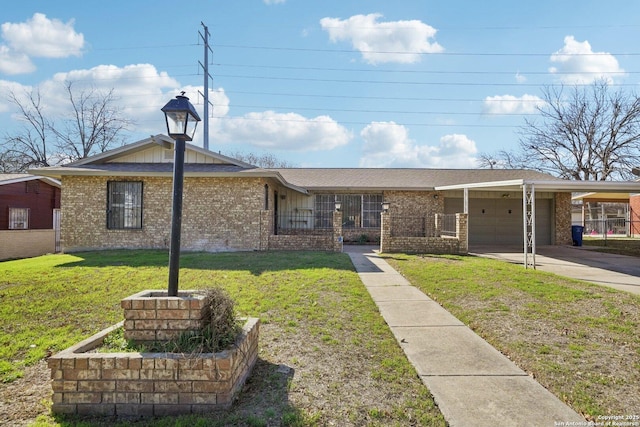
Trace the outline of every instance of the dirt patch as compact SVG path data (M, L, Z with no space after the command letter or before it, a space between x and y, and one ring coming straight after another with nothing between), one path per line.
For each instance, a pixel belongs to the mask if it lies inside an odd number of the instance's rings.
M34 421L38 416L49 412L49 407L52 392L50 382L50 371L45 361L41 361L35 365L25 368L23 377L11 383L5 384L0 384L0 425L13 426L25 426Z

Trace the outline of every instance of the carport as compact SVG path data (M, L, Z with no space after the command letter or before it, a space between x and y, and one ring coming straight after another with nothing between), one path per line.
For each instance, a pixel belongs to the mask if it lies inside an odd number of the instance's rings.
M558 211L558 207L553 206L553 200L549 199L548 194L597 192L618 193L640 192L640 182L630 182L546 180L537 180L515 179L516 180L483 182L441 186L435 187L435 191L442 191L445 195L445 210L458 210L469 215L469 239L473 242L475 238L481 240L485 235L489 237L493 228L493 235L498 237L497 225L501 226L502 241L492 242L496 244L523 244L523 263L526 268L535 268L536 243L545 244L553 244L549 237L553 232L553 222L554 212ZM486 200L492 201L485 203L488 207L470 206L470 193L484 195ZM447 205L447 193L455 197L449 197L451 202ZM569 201L567 214L569 219L571 206ZM544 193L546 197L536 197ZM457 195L461 191L461 197ZM513 233L519 228L519 232Z

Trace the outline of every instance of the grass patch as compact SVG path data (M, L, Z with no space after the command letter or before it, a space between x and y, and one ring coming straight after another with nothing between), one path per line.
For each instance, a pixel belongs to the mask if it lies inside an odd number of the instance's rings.
M640 406L640 309L640 297L608 288L577 281L503 262L484 258L453 256L428 256L388 255L385 259L415 285L468 325L559 397L588 418L600 415L635 413Z
M444 426L445 422L426 388L417 377L360 280L346 254L308 252L256 253L183 253L181 257L180 289L222 288L232 297L238 315L261 318L259 358L252 374L231 410L202 416L172 417L132 423L143 426L238 426L261 425L303 426L342 425L347 419L356 425L393 425ZM144 289L166 289L168 255L158 251L107 251L41 257L0 263L0 358L4 385L0 385L3 399L17 399L8 391L25 389L30 372L40 365L31 366L51 352L59 351L121 320L120 300ZM132 421L122 422L78 419L50 416L44 408L39 414L17 419L43 426L92 425L131 425ZM22 402L7 406L14 414L26 405ZM41 386L46 397L50 396L46 374ZM7 420L0 413L0 424ZM25 378L16 380L24 372Z
M589 246L600 252L610 253L631 256L640 257L640 238L618 238L620 237L606 239L583 236L583 246Z

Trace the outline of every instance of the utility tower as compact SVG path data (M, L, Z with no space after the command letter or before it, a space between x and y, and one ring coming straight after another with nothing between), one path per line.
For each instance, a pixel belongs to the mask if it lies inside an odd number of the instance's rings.
M204 94L201 93L204 99L203 124L203 148L209 151L209 107L210 103L209 98L209 80L212 78L209 72L209 61L208 57L210 50L212 54L212 50L209 44L209 31L207 26L202 21L201 24L204 30L204 34L199 32L200 37L203 41L204 45L204 63L200 62L199 63L203 70L204 78Z

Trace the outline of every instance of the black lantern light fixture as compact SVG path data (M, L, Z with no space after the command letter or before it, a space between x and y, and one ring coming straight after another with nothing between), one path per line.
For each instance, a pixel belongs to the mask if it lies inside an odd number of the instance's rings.
M201 119L183 91L180 95L168 102L161 110L165 113L168 135L175 140L174 149L173 184L170 250L169 255L169 273L168 296L178 296L178 285L181 229L184 170L184 157L186 141L192 141L194 136L197 124Z
M164 112L169 136L175 140L180 139L187 141L192 141L194 136L197 124L201 120L193 105L189 102L189 98L183 95L186 92L182 92L168 103L160 110Z
M335 206L335 211L338 212L341 210L341 205L342 205L341 201L335 201L334 208Z
M382 210L385 212L389 211L390 207L390 203L388 202L383 202L382 205Z

